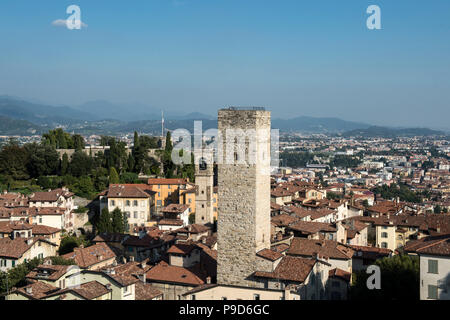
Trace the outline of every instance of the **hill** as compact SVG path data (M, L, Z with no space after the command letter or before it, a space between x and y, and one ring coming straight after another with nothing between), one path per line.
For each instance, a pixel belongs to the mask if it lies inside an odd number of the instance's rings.
M28 121L24 120L17 120L1 116L0 115L0 135L19 135L23 136L30 135L41 134L46 130L42 127L34 124Z
M438 131L426 128L390 128L378 126L372 126L365 129L359 129L348 131L342 134L343 136L350 137L381 137L386 138L405 137L422 136L445 135L445 133L441 131Z
M277 119L272 120L272 127L279 129L282 131L303 132L312 133L338 133L358 129L365 129L370 127L370 125L363 123L348 121L337 118L333 118L329 117L321 118L302 116L287 120Z

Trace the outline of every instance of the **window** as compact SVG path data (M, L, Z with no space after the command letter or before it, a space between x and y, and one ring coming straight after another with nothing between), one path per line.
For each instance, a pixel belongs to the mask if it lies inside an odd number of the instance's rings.
M130 200L126 200L126 206L130 206Z
M161 195L159 191L158 193L158 197L162 196Z
M386 230L387 228L387 226L382 226L382 229Z
M382 242L381 245L382 248L387 248L387 243L386 242Z
M428 285L428 299L438 299L438 287L434 285Z
M190 300L196 300L196 297L194 293L192 296L192 299Z
M254 300L260 300L260 295L258 294L254 294Z
M138 217L138 212L134 212L134 216L133 214L134 219L137 219Z
M12 267L15 267L15 262L17 261L13 260L12 261Z
M138 201L136 200L133 201L133 206L137 207L138 205Z
M428 273L437 274L438 274L438 260L433 260L429 259L428 262Z
M191 203L192 201L192 199L188 199L188 203Z
M157 206L161 206L162 204L162 200L157 200Z
M161 185L158 185L158 189L161 189Z
M382 232L381 235L382 238L388 238L388 233L386 232Z
M115 206L115 201L113 200L111 200L110 204L111 202L111 206Z
M131 293L130 286L127 286L123 288L124 294L125 295L127 295Z

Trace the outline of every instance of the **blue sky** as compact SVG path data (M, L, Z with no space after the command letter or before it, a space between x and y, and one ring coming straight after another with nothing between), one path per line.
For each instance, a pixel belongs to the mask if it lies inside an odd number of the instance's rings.
M215 115L217 108L232 105L257 105L269 107L275 117L289 118L300 115L317 116L331 116L383 125L449 127L450 109L450 0L370 0L322 0L308 1L292 0L264 1L244 0L136 0L132 1L80 0L47 0L43 1L1 0L0 8L0 93L36 100L56 105L78 105L87 101L103 99L116 103L135 102L147 105L152 108L183 112L197 111ZM89 26L79 31L51 25L55 19L67 19L66 8L72 4L80 5L83 22ZM366 25L366 9L371 3L381 7L382 30L367 30Z

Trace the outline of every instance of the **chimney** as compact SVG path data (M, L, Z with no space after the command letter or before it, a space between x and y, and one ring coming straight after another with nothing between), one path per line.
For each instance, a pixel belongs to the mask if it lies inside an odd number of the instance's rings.
M144 273L138 276L140 280L144 283L146 283L146 274L144 271Z
M129 259L130 262L134 262L135 258L134 260L134 256L130 256Z
M206 279L207 284L211 284L211 278L209 275Z
M30 294L31 296L32 294L32 287L30 286L28 287L26 287L26 293Z

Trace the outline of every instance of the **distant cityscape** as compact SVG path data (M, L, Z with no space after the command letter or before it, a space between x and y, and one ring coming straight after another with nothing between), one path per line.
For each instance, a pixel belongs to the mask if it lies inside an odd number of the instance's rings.
M191 150L194 163L175 165L171 158L177 143L162 121L159 135L144 135L137 132L115 136L72 134L59 127L40 136L4 137L0 158L0 182L3 192L0 196L0 289L6 300L111 300L260 300L362 300L375 298L425 300L448 299L450 231L450 140L444 135L396 135L389 137L363 135L312 134L285 132L280 135L278 155L281 163L270 170L270 162L222 163L204 148ZM229 129L254 129L271 132L270 112L260 109L219 109L218 130L224 133ZM393 283L372 291L368 286L372 266L379 267L382 277ZM246 137L255 140L257 150L267 150L271 142L261 137ZM401 293L394 290L393 277L408 285ZM13 276L18 267L27 271L20 277ZM221 142L227 149L230 142L225 139Z

